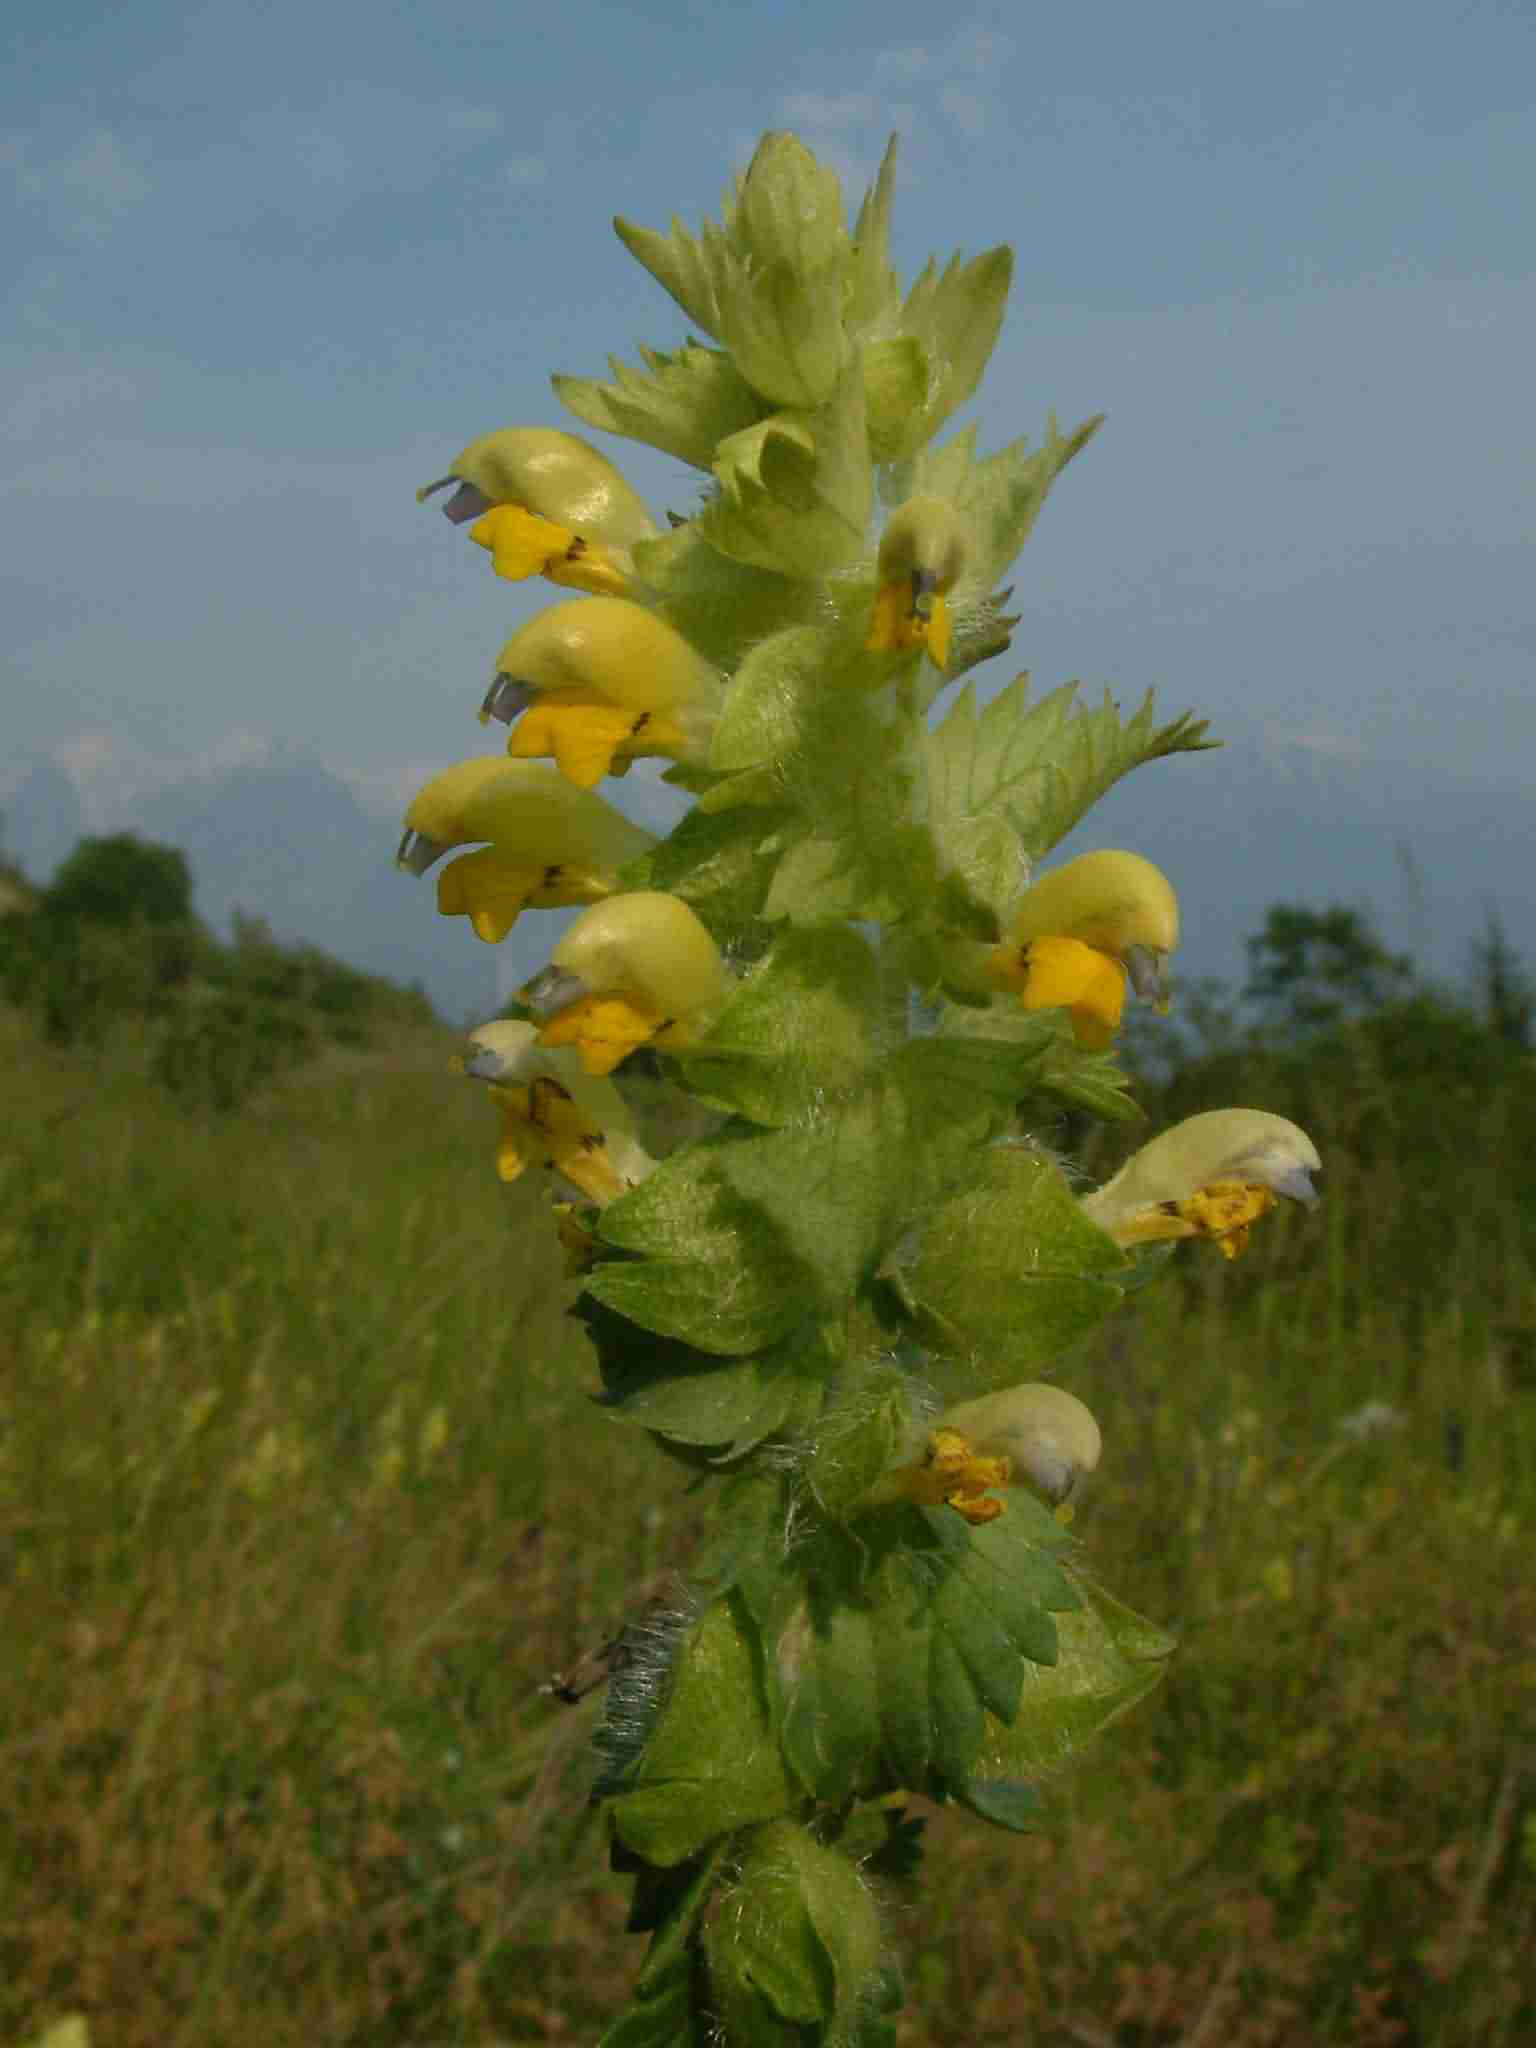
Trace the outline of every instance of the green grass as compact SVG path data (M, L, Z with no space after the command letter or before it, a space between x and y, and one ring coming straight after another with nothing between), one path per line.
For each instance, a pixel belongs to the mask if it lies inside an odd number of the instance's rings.
M678 1471L590 1404L591 1360L568 1322L553 1230L532 1187L496 1184L486 1103L445 1071L447 1040L404 1025L384 1050L333 1050L224 1115L174 1102L124 1052L114 1065L48 1049L15 1020L0 1025L0 1643L0 2042L21 2042L62 2012L87 2014L94 2048L219 2048L590 2041L621 2007L639 1951L583 1801L591 1705L563 1707L538 1688L588 1655L690 1553L705 1508ZM1121 1596L1182 1632L1171 1680L1053 1790L1050 1825L1024 1840L938 1813L919 1897L888 1901L911 1992L903 2042L1154 2048L1518 2044L1536 2037L1536 1572L1536 1409L1531 1209L1509 1193L1533 1152L1517 1092L1457 1103L1451 1130L1391 1123L1366 1088L1337 1084L1325 1208L1268 1222L1240 1266L1190 1248L1062 1374L1105 1425L1106 1465L1076 1524L1089 1565ZM1356 1443L1337 1424L1372 1399L1393 1405L1402 1427Z

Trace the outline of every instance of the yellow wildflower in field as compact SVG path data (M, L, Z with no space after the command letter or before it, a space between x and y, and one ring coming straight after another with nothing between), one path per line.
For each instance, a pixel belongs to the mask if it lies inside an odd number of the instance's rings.
M564 602L537 616L509 639L498 656L496 674L482 706L482 721L494 718L513 726L507 752L518 759L552 758L573 783L586 790L608 773L624 773L633 759L648 755L677 759L702 751L720 689L716 674L677 631L643 606L615 596Z
M657 532L647 510L620 473L597 449L561 429L508 428L480 437L456 457L448 475L418 490L418 503L454 482L459 486L443 508L454 524L472 522L470 537L491 552L496 573L513 581L541 574L558 583L600 593L620 593L628 586L629 548Z
M1082 855L1041 878L1026 891L1012 915L1008 941L994 950L986 967L992 985L1019 993L1025 1010L1067 1008L1078 1044L1097 1051L1109 1045L1121 1022L1127 986L1165 1007L1164 965L1180 939L1177 900L1165 876L1152 863L1133 853L1108 850Z

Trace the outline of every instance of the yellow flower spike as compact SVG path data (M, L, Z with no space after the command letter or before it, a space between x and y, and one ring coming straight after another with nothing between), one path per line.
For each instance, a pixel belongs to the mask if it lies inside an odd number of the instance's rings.
M1081 855L1033 883L1014 908L1008 941L992 953L987 972L994 985L1018 991L1026 1008L1068 1007L1076 1036L1089 1049L1103 1049L1120 1024L1127 980L1137 994L1166 1008L1165 965L1179 938L1178 905L1172 886L1159 869L1139 855L1115 849Z
M1282 1197L1310 1207L1318 1200L1310 1175L1321 1168L1316 1146L1298 1126L1271 1113L1247 1108L1207 1112L1184 1120L1142 1147L1105 1186L1080 1199L1084 1214L1123 1246L1200 1236L1212 1239L1227 1258L1237 1257L1246 1246L1252 1223Z
M964 571L967 536L960 516L948 499L920 495L906 501L893 515L882 538L877 559L878 589L866 644L868 651L925 649L938 668L947 667L952 629L946 595Z
M525 903L539 907L592 903L617 888L617 870L655 844L654 836L544 762L511 762L499 755L456 763L424 786L409 806L396 863L419 877L453 847L489 841L488 852L455 862L439 880L439 909L447 915L469 915L480 938L503 937Z
M613 1084L585 1072L575 1052L540 1046L538 1027L524 1020L497 1019L470 1034L471 1054L460 1064L465 1074L487 1083L503 1119L497 1152L498 1174L512 1182L531 1166L544 1166L600 1207L640 1183L656 1164L639 1143L632 1115Z
M454 482L460 486L443 509L454 523L467 523L497 506L515 506L602 549L625 552L640 541L656 536L657 529L644 505L623 476L605 456L578 437L555 428L515 427L498 430L475 440L454 459L448 475L418 490L418 503Z
M561 773L576 787L587 791L608 774L623 775L634 759L648 756L681 759L691 750L690 735L668 715L618 705L588 689L564 689L543 693L516 722L508 741L508 756L518 759L554 759Z
M573 1044L591 1074L606 1073L643 1042L668 1050L691 1043L729 992L730 980L716 944L694 912L678 898L655 890L615 895L581 913L554 949L550 966L523 990L523 999L545 1019L540 1042L550 1046Z

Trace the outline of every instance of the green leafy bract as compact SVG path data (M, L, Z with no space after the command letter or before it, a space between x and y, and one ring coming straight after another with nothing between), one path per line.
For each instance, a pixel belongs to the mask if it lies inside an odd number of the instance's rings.
M815 1421L841 1357L833 1329L806 1324L788 1339L751 1357L727 1360L639 1329L632 1321L595 1302L583 1316L598 1354L605 1387L604 1405L676 1445L696 1447L710 1463L730 1464L772 1436L792 1435Z
M1013 267L1012 250L1000 246L967 262L955 255L941 272L931 259L911 286L900 313L899 330L921 344L930 366L928 387L922 402L910 412L905 435L891 434L889 459L910 455L928 441L950 415L974 394L1000 333Z
M805 577L822 577L862 556L872 507L863 381L856 369L849 369L815 409L778 410L717 444L711 465L719 487L697 518L701 533L717 551L755 567Z
M838 1788L855 1787L866 1797L902 1787L938 1797L959 1796L971 1781L991 1716L1010 1722L1026 1690L1029 1669L1056 1661L1058 1616L1070 1614L1080 1600L1057 1561L1066 1534L1046 1511L1024 1495L1012 1498L1007 1515L973 1529L948 1510L880 1509L840 1538L825 1538L808 1561L805 1599L778 1624L769 1672L772 1707L790 1769L813 1797L836 1798Z
M616 219L614 227L626 246L700 327L722 342L748 385L782 406L814 407L828 399L844 367L843 288L851 256L838 182L794 136L782 133L764 136L722 226L706 223L697 240L675 220L667 236Z
M604 1212L598 1228L607 1244L642 1258L601 1264L587 1279L587 1292L646 1328L720 1356L744 1355L772 1346L807 1321L846 1313L849 1298L872 1281L883 1252L968 1172L976 1147L1002 1127L1034 1064L1031 1050L1010 1048L984 1057L953 1042L930 1039L903 1044L845 1103L766 1134L737 1121L670 1160ZM984 1087L976 1079L983 1064L989 1077Z
M730 2041L778 2037L763 2031L764 2022L784 2022L795 2031L781 2036L798 2044L825 2038L823 2028L853 2011L878 1964L881 1945L880 1925L868 1890L851 1862L792 1821L779 1821L754 1831L743 1846L729 1910L713 1916L703 1940L712 1996Z
M1161 726L1154 725L1151 692L1128 720L1109 696L1094 710L1076 703L1077 684L1069 684L1031 703L1029 677L1025 674L981 707L970 684L964 685L945 717L924 741L931 822L943 871L1001 922L1033 862L1057 844L1109 787L1138 765L1167 755L1207 747L1205 722L1185 714Z
M787 806L771 807L752 806L712 814L696 808L687 814L670 836L626 866L621 877L627 889L666 891L687 903L716 937L724 943L738 938L761 915L776 856L785 844L792 814Z
M1110 1276L1127 1268L1126 1255L1083 1214L1054 1163L1021 1144L992 1147L975 1179L935 1211L915 1255L896 1264L892 1276L924 1339L936 1350L969 1361L983 1387L1001 1387L1039 1374L1059 1352L1118 1306L1123 1296Z
M1026 1674L1016 1710L1011 1717L989 1715L974 1772L975 1784L983 1786L1038 1779L1062 1767L1088 1742L1152 1690L1163 1677L1175 1640L1069 1568L1069 1576L1081 1599L1078 1609L1058 1619L1059 1653L1051 1668L1032 1667Z
M778 801L793 807L800 827L782 854L765 902L765 916L820 923L837 918L898 920L926 909L933 887L934 851L923 821L923 724L913 705L897 692L871 690L888 658L864 653L861 634L843 624L791 628L762 643L744 662L730 691L715 736L710 764L731 778L702 800L705 809Z
M609 1787L609 1811L618 1840L649 1864L666 1868L688 1861L718 1837L753 1822L773 1818L788 1809L790 1788L768 1721L754 1659L755 1630L734 1595L712 1603L681 1646L669 1676L670 1692L639 1758L631 1765L621 1791Z
M637 370L610 356L612 383L558 375L551 379L556 393L569 410L588 425L654 446L702 470L709 470L717 443L752 426L766 411L764 403L739 374L728 355L689 339L674 353L641 347L645 370Z
M766 957L751 971L703 1040L674 1061L690 1092L705 1101L764 1125L779 1126L812 1114L854 1090L863 1080L877 1051L874 1034L878 1005L878 967L868 943L846 926L822 925L782 930ZM735 811L706 823L716 827L757 813Z

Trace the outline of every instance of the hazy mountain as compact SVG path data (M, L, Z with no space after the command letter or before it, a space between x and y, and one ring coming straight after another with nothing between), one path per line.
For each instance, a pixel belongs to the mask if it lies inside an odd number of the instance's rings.
M5 788L0 788L0 852L16 860L35 878L45 878L89 828L78 790L60 764L49 755L35 755L14 764Z
M1493 785L1367 758L1332 741L1274 737L1257 727L1229 734L1222 751L1151 764L1114 789L1062 852L1109 844L1136 848L1163 865L1179 890L1185 925L1180 974L1242 982L1245 942L1274 901L1365 907L1390 945L1413 953L1427 974L1460 981L1491 904L1519 954L1536 963L1536 797L1516 783ZM420 982L445 1018L481 1017L543 961L564 914L531 912L501 949L479 945L463 921L437 917L431 877L418 882L392 868L399 814L371 806L312 755L285 746L250 744L234 760L204 768L134 762L129 777L100 737L13 765L0 794L6 849L40 880L82 832L131 829L184 848L192 866L200 915L222 932L236 907L265 917L280 938L307 941L401 983Z

